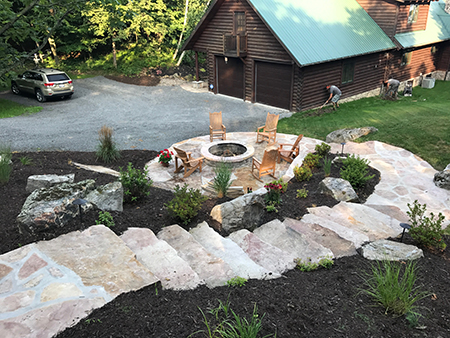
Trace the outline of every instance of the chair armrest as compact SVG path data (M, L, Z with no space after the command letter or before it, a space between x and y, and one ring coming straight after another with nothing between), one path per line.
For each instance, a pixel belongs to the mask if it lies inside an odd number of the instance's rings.
M253 157L252 158L253 161L251 162L258 162L256 163L261 164L261 160L260 162L257 158Z
M203 157L198 157L200 158L190 159L188 159L190 160L186 162L188 163L201 161L205 158Z
M257 132L259 132L259 130L265 128L265 126L262 126L257 128Z
M282 149L284 145L285 146L293 146L293 144L290 144L278 143L279 145L279 149Z

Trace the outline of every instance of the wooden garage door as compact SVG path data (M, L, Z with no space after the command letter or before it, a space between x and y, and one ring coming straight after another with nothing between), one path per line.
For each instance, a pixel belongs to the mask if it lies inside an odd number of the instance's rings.
M281 64L265 62L255 62L255 101L257 102L266 104L281 108L290 109L291 98L292 76L293 69L292 65Z
M226 63L223 56L216 56L217 82L217 93L244 99L244 65L242 61L238 58L233 58L229 57Z

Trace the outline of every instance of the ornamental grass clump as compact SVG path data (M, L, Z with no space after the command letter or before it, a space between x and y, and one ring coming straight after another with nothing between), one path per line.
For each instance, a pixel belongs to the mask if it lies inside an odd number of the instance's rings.
M97 149L96 155L97 159L105 163L110 163L115 161L120 157L120 153L115 144L112 137L113 131L111 127L103 126L99 131L99 140L100 142Z
M191 188L189 190L187 183L182 187L176 184L175 189L174 197L172 200L165 204L165 206L171 215L178 218L186 225L197 215L201 208L203 203L207 200L207 197L202 195L200 190Z
M399 316L414 312L416 307L414 304L419 300L425 298L428 294L420 290L420 286L416 286L417 278L417 263L414 261L409 261L405 264L395 261L384 260L372 264L370 272L364 272L362 276L365 287L361 291L368 295L385 308L386 312Z
M352 155L342 160L343 166L340 171L341 178L349 182L353 188L359 188L364 186L368 181L374 177L374 175L369 175L369 161L358 156Z
M122 167L119 168L120 172L119 179L123 187L124 191L124 198L125 202L134 202L138 201L142 199L150 194L150 188L154 182L152 180L147 178L148 172L146 169L142 170L133 167L132 163L128 163L127 170L123 172Z
M221 198L226 195L227 192L232 182L231 181L231 177L232 171L231 167L228 163L221 161L215 169L214 172L215 172L215 176L213 182L213 187L216 192L217 192L219 198Z
M427 247L433 247L442 250L446 249L446 244L442 238L444 231L442 228L442 224L445 219L441 212L437 216L432 213L431 212L429 217L425 216L426 208L426 204L421 205L416 199L412 205L407 203L409 209L408 214L411 227L409 231L410 236L421 245Z
M1 147L0 150L0 184L4 184L8 182L9 181L12 170L12 162L11 164L12 154L11 149L8 147Z

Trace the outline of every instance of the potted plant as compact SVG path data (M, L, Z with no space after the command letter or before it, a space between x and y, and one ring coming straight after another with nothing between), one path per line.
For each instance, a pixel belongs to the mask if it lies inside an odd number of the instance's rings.
M158 153L159 161L163 166L168 167L169 165L169 163L172 159L173 152L172 152L167 149L163 149L165 150L161 150L159 154Z

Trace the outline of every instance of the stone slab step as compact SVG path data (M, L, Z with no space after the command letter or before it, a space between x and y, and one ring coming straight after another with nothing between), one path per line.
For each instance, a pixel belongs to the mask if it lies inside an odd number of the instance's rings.
M128 228L120 237L135 254L137 259L154 274L160 279L163 288L178 290L187 290L195 288L202 282L197 274L189 265L186 261L179 257L175 249L170 246L167 242L158 239L154 233L150 229L144 228Z
M369 237L365 234L351 228L349 228L338 223L338 221L334 221L327 217L318 216L318 215L310 213L303 216L301 220L306 223L317 224L323 227L335 232L339 236L353 243L356 249L360 248L364 243L369 242Z
M294 260L297 258L294 254L284 251L262 240L257 236L251 232L245 229L243 229L230 234L228 237L240 246L241 248L254 262L270 271L281 274L296 267L296 264Z
M274 271L268 270L254 262L233 240L223 237L211 228L206 222L202 222L196 227L189 231L192 236L209 252L225 261L231 268L236 276L242 277L248 279L267 279L280 277L280 275Z
M328 256L334 258L333 252L329 249L311 240L308 240L299 233L290 228L286 227L282 222L276 219L263 225L260 227L254 230L254 232L260 239L285 251L290 252L303 261L311 260L313 262L318 262L323 257Z
M409 222L409 218L406 213L402 211L399 207L392 205L387 205L367 204L363 204L366 206L376 210L386 215L387 215L400 222L407 223Z
M158 238L165 241L176 250L179 256L189 264L194 271L198 274L199 278L205 282L208 287L224 286L228 280L236 276L230 266L221 259L208 252L201 244L197 242L191 234L179 226L177 225L171 225L161 230L157 235Z
M327 228L323 227L318 224L312 223L308 223L293 219L289 218L286 218L283 223L288 227L298 232L303 236L314 241L331 250L336 258L355 255L357 254L355 246L352 242L345 239L340 236L335 232Z

